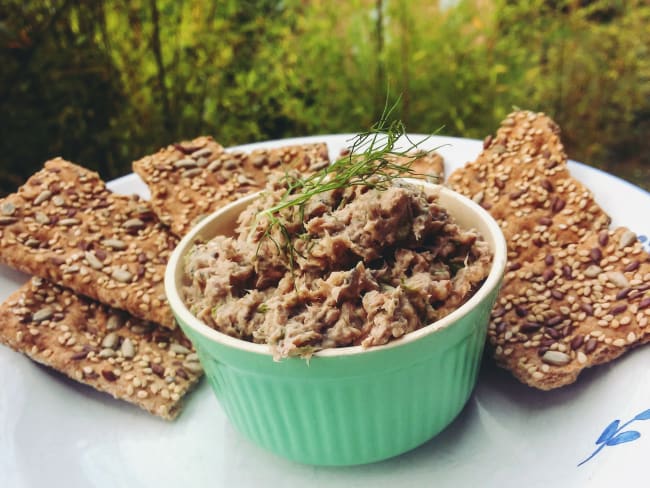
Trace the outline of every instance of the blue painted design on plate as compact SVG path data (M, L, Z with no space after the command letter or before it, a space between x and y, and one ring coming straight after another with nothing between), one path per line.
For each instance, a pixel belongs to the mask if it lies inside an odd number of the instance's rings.
M649 252L650 252L650 239L645 235L637 235L638 239L641 243L646 251Z
M635 421L650 420L650 408L640 413L630 420L621 425L619 420L617 419L610 423L603 431L595 443L598 447L590 456L578 464L578 467L586 463L599 453L605 446L614 446L625 443L635 441L641 437L640 432L633 430L623 430Z

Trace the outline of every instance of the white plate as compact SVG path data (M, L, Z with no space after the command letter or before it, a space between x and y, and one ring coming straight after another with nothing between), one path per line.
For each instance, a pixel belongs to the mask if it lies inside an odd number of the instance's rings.
M570 486L606 486L639 480L647 475L646 455L650 450L650 422L637 420L623 430L636 430L641 436L634 441L606 447L590 460L578 467L598 447L595 443L605 428L616 419L626 422L650 407L650 347L637 349L611 364L583 373L576 384L553 392L540 392L521 385L508 374L484 362L475 393L457 420L438 437L410 453L381 463L349 468L319 468L295 464L256 447L232 428L204 380L187 401L185 410L175 423L167 423L52 372L5 347L0 347L0 487L37 487L44 486L87 487L248 486L372 486L376 488L402 486L510 486L525 487ZM579 163L569 163L572 173L594 191L597 200L613 218L614 225L625 225L643 236L649 235L647 213L650 208L650 194L622 180ZM434 136L426 145L442 147L447 173L476 157L482 146L479 141ZM282 140L243 146L246 151L254 147L326 141L334 158L352 136L338 135ZM28 278L24 275L0 266L0 300L5 298ZM133 174L111 182L110 187L117 192L148 195L145 185Z

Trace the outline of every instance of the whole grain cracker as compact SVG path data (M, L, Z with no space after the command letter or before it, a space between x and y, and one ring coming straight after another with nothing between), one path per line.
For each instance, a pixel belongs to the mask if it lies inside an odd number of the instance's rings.
M632 232L626 229L608 230L610 219L595 201L591 192L569 174L558 126L546 115L518 110L505 119L495 137L488 136L477 160L454 172L449 179L450 186L478 202L496 218L508 241L508 265L503 285L491 318L488 339L498 364L512 372L514 376L530 386L546 390L573 383L583 369L615 359L631 347L649 341L645 330L648 320L650 273L648 258Z
M36 361L52 368L79 382L136 405L151 413L170 420L178 415L183 397L202 375L202 370L190 342L179 329L173 331L133 317L124 312L100 304L40 278L34 277L8 298L0 307L0 341Z
M423 175L427 175L432 182L437 183L442 183L444 180L444 159L438 152L428 152L423 155L414 159L403 157L395 158L398 165L411 161L410 168L416 173Z
M201 137L194 140L172 145L134 162L133 169L149 187L151 194L151 205L162 222L169 226L172 232L180 237L201 219L227 203L263 188L267 180L268 173L275 170L295 169L301 172L311 172L326 166L329 162L327 146L322 143L284 146L278 148L253 150L249 153L238 151L224 151L222 147L209 138Z
M419 175L426 175L429 181L436 183L443 183L445 178L444 158L437 151L426 151L418 155L414 153L401 156L394 154L389 154L384 157L392 163L404 165L409 164L411 170ZM340 157L344 157L350 155L351 148L343 148L340 153Z
M0 261L19 270L50 280L103 303L128 311L135 316L174 328L175 322L164 293L163 278L169 255L178 241L156 218L149 204L138 197L115 194L109 191L96 173L59 158L46 162L44 168L32 176L17 192L0 201Z
M580 240L589 232L608 228L610 218L596 203L591 192L570 175L567 164L567 157L560 139L560 131L558 125L544 114L525 111L518 111L509 115L502 123L495 137L489 136L484 140L484 149L475 161L469 163L450 174L448 184L451 188L468 196L488 210L499 224L507 240L510 265L515 267L532 259L546 246L562 247Z
M491 316L488 337L498 364L509 370L523 383L544 390L560 387L574 382L581 371L589 367L611 361L633 347L650 341L650 257L632 232L625 228L590 233L582 242L570 244L562 249L550 248L542 259L523 264L520 268L506 273L500 295Z

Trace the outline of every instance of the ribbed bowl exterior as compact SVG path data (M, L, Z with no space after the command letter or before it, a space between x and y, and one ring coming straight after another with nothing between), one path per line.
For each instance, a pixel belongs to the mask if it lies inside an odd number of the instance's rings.
M246 197L225 207L203 221L183 238L170 258L165 277L165 288L171 306L181 327L195 345L209 381L227 415L235 427L256 443L282 456L304 463L319 465L347 465L368 463L401 454L429 440L453 421L468 400L476 381L486 335L490 311L495 301L506 263L506 243L497 223L476 203L443 187L439 187L441 203L462 227L478 229L494 253L492 268L484 284L468 302L443 319L388 344L363 350L359 347L334 349L318 353L311 359L292 358L274 361L268 347L234 339L215 331L196 319L183 304L180 291L183 285L182 261L194 241L232 232L239 214L256 195Z
M496 290L478 306L452 326L399 347L366 351L362 354L333 357L314 357L309 361L296 358L275 361L269 356L233 349L208 339L180 322L181 326L196 346L209 381L227 415L235 427L254 442L280 455L299 462L317 465L347 465L368 463L401 454L429 440L451 423L466 403L475 384L484 345L489 311L495 298Z

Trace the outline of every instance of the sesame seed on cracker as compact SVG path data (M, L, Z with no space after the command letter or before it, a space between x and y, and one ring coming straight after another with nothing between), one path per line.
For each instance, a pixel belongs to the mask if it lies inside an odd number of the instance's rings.
M502 287L491 316L487 339L497 363L527 385L545 390L571 384L585 368L611 361L636 345L650 341L650 334L646 333L650 312L650 256L644 251L635 234L626 228L609 229L610 219L595 201L592 193L569 173L558 126L544 114L520 111L507 116L496 135L485 138L483 151L476 160L451 174L448 185L472 198L494 215L508 241L508 263Z
M78 295L65 288L53 284L43 279L34 277L8 298L0 307L0 341L36 361L52 368L79 382L93 387L114 397L134 404L155 415L171 420L177 416L181 408L181 400L202 375L202 369L189 341L179 329L170 330Z
M294 169L303 172L317 171L330 163L327 146L321 143L285 146L279 148L254 150L249 153L240 151L227 151L209 137L201 137L194 140L171 145L152 155L146 156L133 163L134 172L140 176L150 189L152 207L162 222L169 226L174 234L181 237L202 218L228 203L263 188L270 172Z
M120 195L110 192L96 173L58 158L46 162L43 169L32 176L18 191L0 202L5 218L0 223L0 261L19 270L55 282L96 300L127 311L136 316L174 329L175 323L164 293L163 278L168 258L178 239L159 223L149 204L136 196Z

